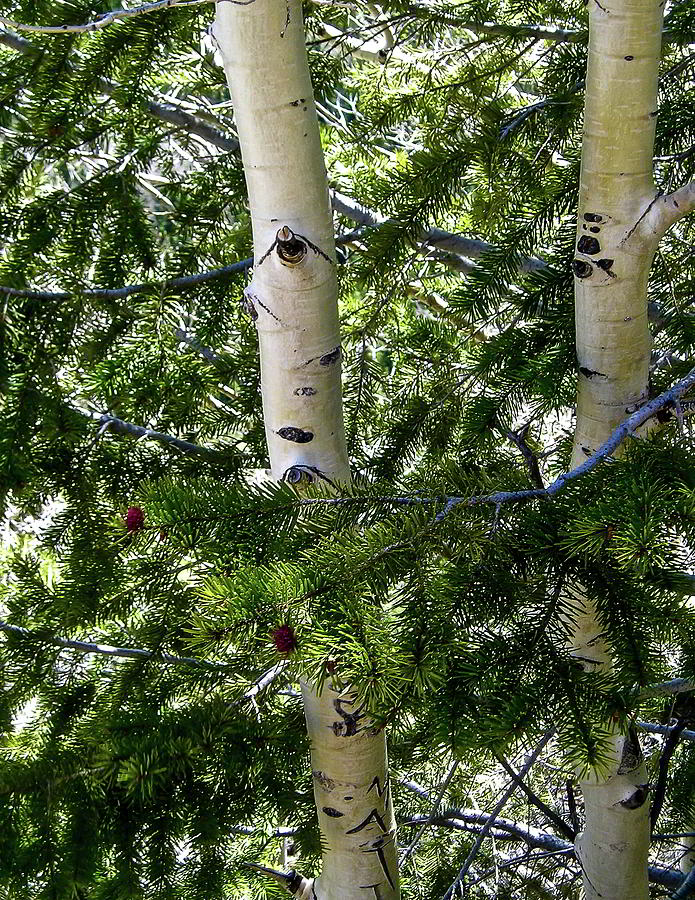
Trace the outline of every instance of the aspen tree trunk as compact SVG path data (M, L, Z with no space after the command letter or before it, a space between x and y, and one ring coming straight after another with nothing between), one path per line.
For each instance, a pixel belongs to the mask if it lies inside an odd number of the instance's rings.
M572 464L576 466L595 451L619 423L647 400L651 342L647 319L647 282L659 235L649 216L658 198L653 178L653 157L663 6L658 0L589 0L590 31L576 251L574 260L576 337L579 369L577 415ZM585 830L575 839L587 900L646 900L649 896L647 869L649 843L649 808L646 770L636 734L613 736L611 761L606 771L590 773L581 782L585 805ZM572 653L589 670L610 669L610 656L592 600L576 584L572 601L582 612L576 619Z
M252 280L245 292L245 306L256 322L259 338L264 418L273 477L299 485L313 481L335 485L350 481L343 425L334 240L326 174L306 54L301 8L299 0L250 0L244 3L219 0L214 28L232 98L248 190L254 238L254 267ZM323 900L397 900L399 895L395 822L389 788L385 734L373 726L349 688L338 692L326 686L320 697L310 684L301 686L311 744L315 796L323 846L322 873L316 880L295 876L286 886L295 896Z

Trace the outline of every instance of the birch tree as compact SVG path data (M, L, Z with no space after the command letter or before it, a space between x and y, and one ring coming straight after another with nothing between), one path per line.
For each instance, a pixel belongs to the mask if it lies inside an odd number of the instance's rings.
M688 393L694 385L690 253L693 197L692 10L623 0L568 9L545 3L520 11L512 4L304 4L276 0L222 1L212 6L165 1L127 9L17 4L0 9L2 58L0 125L2 484L8 527L3 555L0 882L10 897L274 897L279 886L300 897L389 897L403 896L565 896L646 897L652 888L687 896L695 775L689 695L695 662L690 596L695 525Z

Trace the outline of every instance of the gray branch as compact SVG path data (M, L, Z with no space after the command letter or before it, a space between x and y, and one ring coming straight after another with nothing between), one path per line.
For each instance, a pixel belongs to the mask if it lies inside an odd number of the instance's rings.
M89 411L73 406L71 409L80 414L97 422L103 431L110 430L118 433L127 434L142 439L153 440L173 447L185 453L203 456L209 456L217 451L174 437L174 436L155 431L145 427L126 422L114 416Z
M92 642L64 638L42 631L36 631L10 624L0 619L0 631L15 634L22 637L42 641L62 648L78 650L83 653L138 659L154 659L167 663L188 665L213 669L224 669L227 665L189 657L181 657L165 653L156 653L143 649L125 648Z
M444 900L451 900L457 888L463 881L484 840L493 824L497 816L517 788L517 781L512 781L505 790L490 814L489 822L484 825L469 852L456 878L445 895ZM555 734L555 728L548 730L535 748L528 756L519 773L519 778L523 779L529 771L544 748Z
M638 720L637 724L639 728L648 733L657 734L665 736L668 736L671 732L673 730L671 726ZM691 730L683 730L680 735L681 740L695 742L695 731Z

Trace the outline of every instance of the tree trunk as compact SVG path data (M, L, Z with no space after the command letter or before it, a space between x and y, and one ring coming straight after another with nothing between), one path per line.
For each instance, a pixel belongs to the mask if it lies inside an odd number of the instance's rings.
M299 0L252 0L246 4L220 0L214 29L232 97L248 189L254 240L254 267L252 280L245 292L246 307L258 326L264 418L273 478L298 484L313 482L336 485L350 480L343 425L334 237L326 174L307 60ZM321 874L316 880L296 877L286 886L296 896L322 900L397 900L399 895L394 816L389 787L384 731L374 729L349 689L338 692L326 686L320 695L306 683L302 688L307 726L311 741L315 796L324 849Z
M647 319L647 281L661 231L650 213L659 200L652 173L663 6L655 0L589 0L590 31L576 252L574 261L576 334L579 369L576 429L572 465L578 465L601 445L619 423L647 400L651 340ZM647 871L649 840L649 809L646 771L636 735L614 735L611 760L607 770L589 773L582 781L586 818L584 832L577 837L576 848L582 867L586 900L647 900L649 894ZM576 617L572 652L588 670L610 667L610 656L594 606L580 586L575 586L573 602L579 602L582 614Z

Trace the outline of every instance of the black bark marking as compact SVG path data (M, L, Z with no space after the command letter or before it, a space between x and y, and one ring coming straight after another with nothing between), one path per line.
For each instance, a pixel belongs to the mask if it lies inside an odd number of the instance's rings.
M278 316L274 314L270 308L254 294L249 292L245 292L243 303L245 309L250 314L253 321L258 320L258 312L255 307L256 303L275 320L284 327L288 327Z
M349 713L342 708L343 701L339 698L333 701L334 708L344 721L342 723L334 722L332 726L333 731L336 736L348 737L355 736L358 732L359 721L365 717L362 711L365 707L366 703L361 705L355 712ZM351 704L355 701L345 701Z
M590 255L594 255L600 252L600 243L596 238L584 235L579 238L577 248L578 252Z
M646 801L649 794L650 789L648 784L646 784L637 786L637 790L627 798L621 801L620 804L624 808L632 810L640 808Z
M583 217L585 221L594 222L601 222L603 218L601 215L593 213L584 213Z
M312 484L316 478L326 482L332 486L335 486L335 482L323 473L316 467L299 463L294 466L290 467L284 472L281 480L296 484L305 479Z
M381 786L379 776L375 776L367 791L368 794L372 789L376 787L377 793L380 798L384 796L388 792L390 785L390 781L388 773L385 778L384 785L382 789Z
M590 457L592 454L592 452L588 447L582 446L581 449L585 456Z
M276 433L282 438L286 440L298 443L307 443L312 441L314 437L313 433L294 426L285 426L285 427L278 429Z
M319 364L326 367L331 365L339 361L341 354L341 348L339 344L337 347L332 350L328 353L321 356L319 360Z
M373 889L374 893L375 900L381 900L379 890L380 883L376 884L372 884L363 886L360 886L360 889Z
M312 774L315 779L325 791L330 792L334 790L336 786L335 781L326 775L320 770L313 770Z
M601 230L599 226L590 226L589 230L593 233L597 234L600 233L600 229Z
M258 313L256 309L251 295L244 293L241 300L241 306L244 312L246 312L254 322L258 319Z
M632 317L631 316L627 316L624 318L624 322L627 322L632 321Z
M575 276L581 279L589 278L593 272L593 267L586 261L575 258L572 263L572 266Z
M676 208L679 208L679 206L678 202L674 199L673 198L673 203Z
M376 850L377 857L381 865L383 871L389 883L392 890L395 890L395 885L389 870L388 867L383 848L379 846ZM373 850L368 852L374 852Z
M578 371L587 378L589 379L597 375L601 377L609 377L604 373L602 373L596 370L592 370L586 367L580 366Z
M313 396L318 392L313 387L307 386L302 387L294 388L293 394L296 396Z
M333 818L337 818L342 817L346 814L332 807L322 807L322 811L328 816Z
M371 822L375 822L384 834L388 833L388 829L386 827L382 817L376 809L373 809L363 821L353 828L346 831L346 835L358 833L368 826Z
M656 117L658 114L658 110L654 110L656 111L652 111L649 113L649 117L652 118Z
M344 796L344 800L347 801L351 801L353 798L354 797L347 795L349 796Z
M632 61L634 58L634 56L632 55L627 55L623 58L627 61Z
M300 98L298 99L290 102L290 106L297 107L305 102L305 98Z
M602 258L597 261L597 266L602 270L607 273L610 277L615 278L617 277L615 273L611 271L611 269L614 263L614 259L610 258Z
M635 770L641 763L643 759L643 755L635 727L629 729L622 749L620 765L617 770L617 774L622 775L627 774Z
M288 891L293 894L297 892L301 885L303 879L300 873L293 870L289 874L291 877L291 881L288 882L287 887Z

